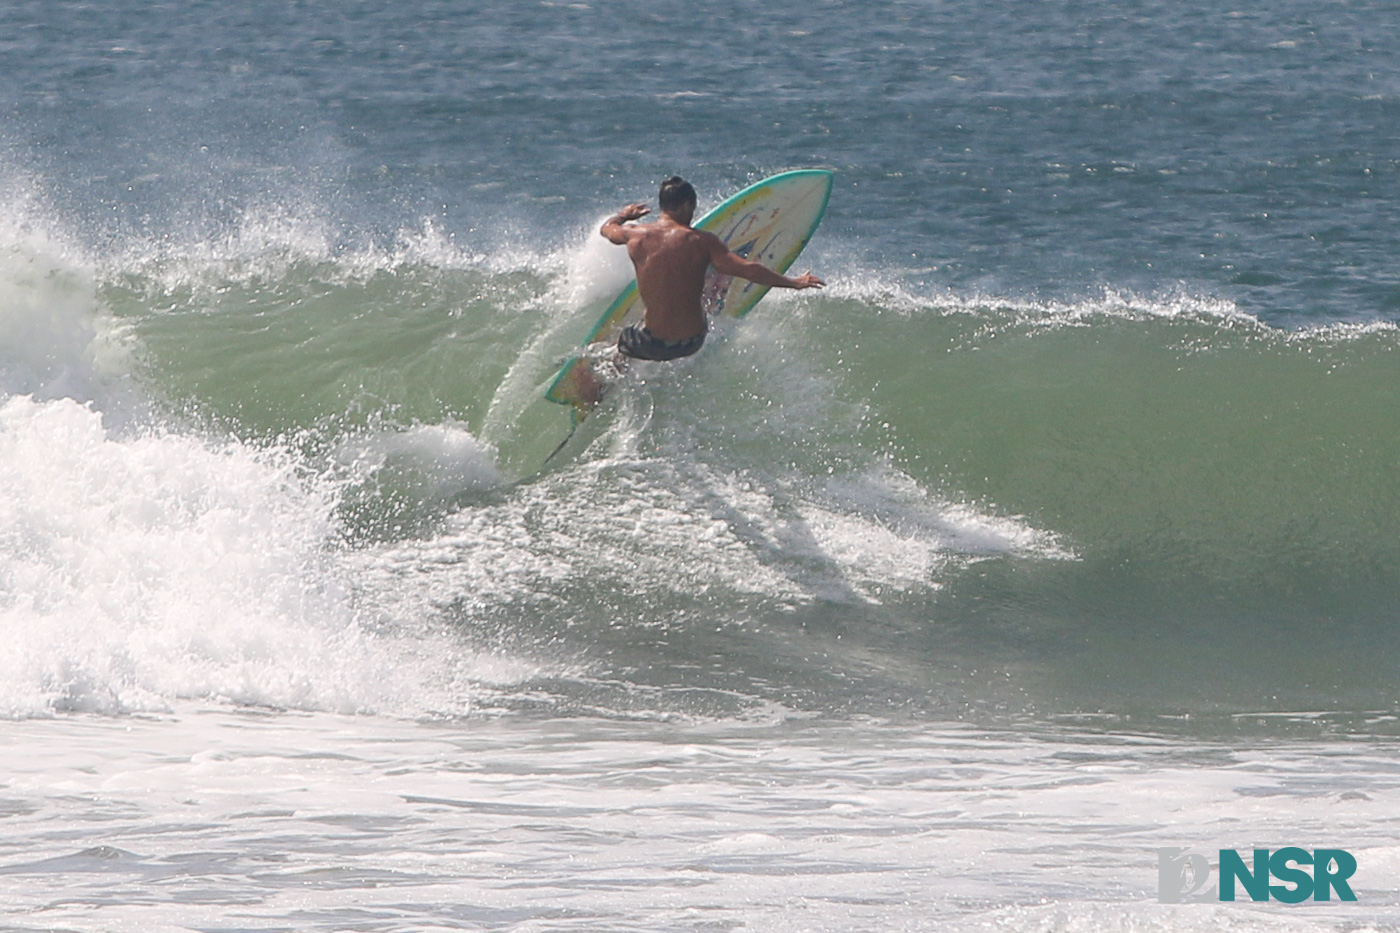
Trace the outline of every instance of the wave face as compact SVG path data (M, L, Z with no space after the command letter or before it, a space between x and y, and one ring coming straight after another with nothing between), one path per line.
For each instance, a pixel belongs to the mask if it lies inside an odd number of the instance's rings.
M14 340L6 351L4 564L7 626L22 634L5 665L3 702L12 716L67 709L148 710L190 696L264 705L453 715L479 708L568 710L626 716L761 715L769 708L992 718L1086 714L1232 716L1255 709L1328 710L1339 720L1394 702L1386 677L1400 560L1392 467L1400 440L1388 429L1399 331L1386 323L1279 330L1217 299L1109 294L1065 305L918 294L875 273L846 274L824 293L775 294L750 319L721 328L702 355L677 365L638 366L558 463L543 458L567 429L567 411L539 400L554 369L625 273L592 246L552 253L469 254L426 227L382 248L338 249L259 218L237 240L88 260L36 236L12 238L2 270Z

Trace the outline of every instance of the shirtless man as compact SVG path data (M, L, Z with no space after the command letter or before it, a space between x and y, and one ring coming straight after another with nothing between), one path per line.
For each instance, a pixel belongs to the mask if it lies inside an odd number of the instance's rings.
M672 360L693 354L701 348L707 332L707 321L701 302L706 270L712 265L718 272L774 287L804 289L825 286L823 280L809 272L792 279L734 254L716 235L690 227L697 204L695 188L675 175L661 184L659 203L662 213L659 221L647 225L625 226L650 212L644 203L627 205L603 224L599 233L613 243L626 246L635 268L638 288L644 307L643 322L623 329L617 347L624 356L648 360Z

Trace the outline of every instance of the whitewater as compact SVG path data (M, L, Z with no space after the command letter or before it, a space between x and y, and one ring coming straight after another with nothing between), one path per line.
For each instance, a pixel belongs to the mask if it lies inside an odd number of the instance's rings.
M1396 231L1398 40L1383 4L976 8L909 1L768 11L731 3L103 5L20 3L3 9L0 141L0 930L705 930L1356 931L1399 927L1400 634ZM836 172L828 218L797 266L827 278L826 290L772 293L742 322L721 322L695 358L634 368L558 461L544 462L570 421L542 390L629 274L626 257L595 234L601 219L678 171L700 188L702 210L764 175L804 166ZM1288 847L1350 851L1356 902L1159 900L1159 852Z

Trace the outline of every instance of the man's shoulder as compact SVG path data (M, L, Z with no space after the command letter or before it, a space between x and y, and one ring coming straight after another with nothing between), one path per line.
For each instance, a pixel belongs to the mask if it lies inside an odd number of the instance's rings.
M677 227L663 228L658 225L650 225L647 235L667 244L669 248L691 249L709 254L718 248L724 248L723 242L713 233L691 227Z
M689 227L690 241L703 247L707 252L711 252L717 249L727 249L721 239L712 232Z

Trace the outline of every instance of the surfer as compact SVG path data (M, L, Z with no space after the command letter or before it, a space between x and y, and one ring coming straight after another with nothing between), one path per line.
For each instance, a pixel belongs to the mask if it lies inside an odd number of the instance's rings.
M661 184L659 196L661 218L652 224L627 226L650 212L644 203L626 205L603 224L599 233L614 244L625 245L635 268L637 285L644 309L642 322L622 329L616 347L622 355L636 359L666 361L692 355L703 346L708 327L702 303L705 274L711 265L720 273L772 287L799 289L824 287L823 280L809 272L793 279L733 253L717 235L690 227L698 204L695 189L679 176L672 176Z

